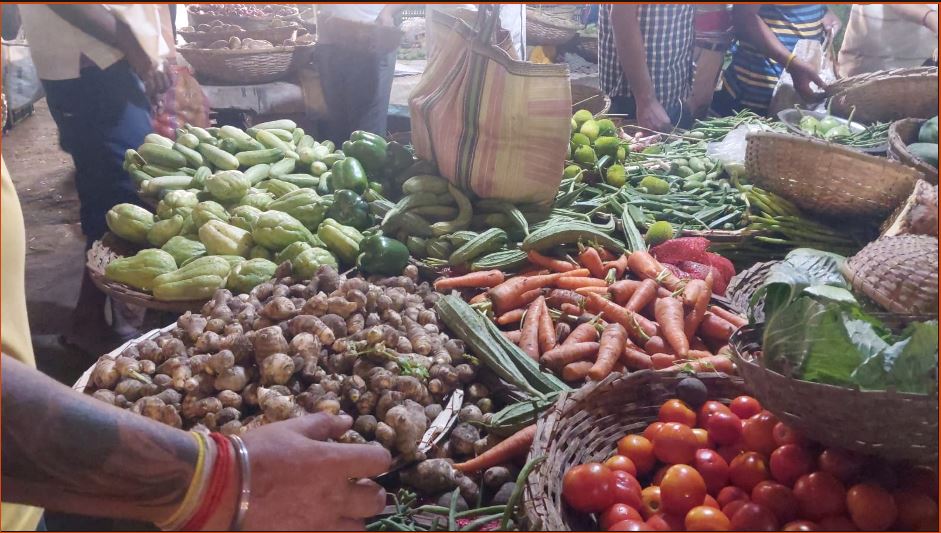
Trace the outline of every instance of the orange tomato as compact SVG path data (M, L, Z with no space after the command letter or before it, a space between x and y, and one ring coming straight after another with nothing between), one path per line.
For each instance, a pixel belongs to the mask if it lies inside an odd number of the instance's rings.
M632 434L621 438L618 442L618 454L628 457L634 464L639 475L643 475L651 471L656 460L654 454L652 442L642 436Z
M938 505L929 497L909 489L895 492L894 497L898 512L895 529L902 531L938 531L939 515Z
M790 488L773 481L762 481L752 489L752 501L769 509L781 523L785 523L796 518L798 507L797 501Z
M602 464L613 470L619 470L627 472L633 476L636 476L637 472L636 466L635 466L633 461L627 456L615 454Z
M642 436L652 442L656 434L663 425L663 422L654 422L649 424L642 434Z
M696 413L691 410L685 403L678 399L670 399L663 403L660 408L658 414L658 420L663 423L674 422L683 424L693 428L696 424Z
M635 477L624 471L616 470L613 473L615 480L612 489L615 503L624 503L633 507L638 508L642 505L641 496L641 486Z
M830 474L844 483L852 482L859 474L864 463L863 458L846 450L830 448L823 451L818 458L818 466L819 470Z
M782 446L788 444L805 444L807 439L798 431L788 426L782 422L778 422L773 429L773 437L777 446Z
M721 489L727 485L729 477L729 467L725 460L714 450L706 449L700 449L695 452L694 458L691 464L700 474L703 478L706 484L707 490L710 494L718 494Z
M624 520L613 525L608 531L651 531L654 530L643 521L629 520Z
M754 452L746 452L733 459L729 466L729 476L732 484L750 493L758 483L768 479L769 475L765 460L761 454Z
M660 485L662 510L668 514L685 515L690 509L703 504L706 494L706 485L701 475L692 467L685 465L673 465L666 472Z
M731 529L738 531L776 531L778 528L778 523L773 513L768 509L756 503L745 503L737 509L731 519Z
M733 413L720 411L715 413L708 419L706 427L709 437L718 444L726 445L735 443L742 438L743 430L742 420L738 416Z
M787 523L782 529L782 531L797 532L804 532L817 531L818 525L812 522L804 520L799 520Z
M750 501L750 495L739 487L733 486L726 486L721 489L717 495L716 499L720 506L724 508L727 505L733 501L742 500L747 502Z
M707 494L704 500L703 505L717 509L721 509L716 499L711 496L712 495Z
M762 411L762 407L758 401L754 398L749 396L739 396L731 401L728 408L732 412L739 416L743 421L758 414Z
M838 479L828 473L819 471L800 477L793 486L793 493L798 502L800 515L804 518L820 522L824 518L842 515L845 509L845 489Z
M727 463L731 463L732 460L746 451L743 442L737 442L730 445L725 445L717 447L717 451Z
M675 422L665 423L656 436L653 443L654 454L658 460L670 464L687 464L691 461L698 446L697 439L689 426Z
M898 516L898 510L892 495L880 486L870 483L861 483L850 487L846 493L846 507L853 522L859 529L866 531L885 531L894 524Z
M669 515L662 513L656 513L650 517L647 521L648 526L657 531L684 531L684 517L681 516Z
M698 414L698 426L705 429L711 415L717 412L731 412L727 406L717 401L709 400L704 403L699 409Z
M652 486L645 487L642 491L642 504L639 510L644 518L648 519L655 514L661 511L661 490L659 486Z
M687 531L728 531L731 526L730 520L719 510L712 507L702 506L697 506L689 511L685 517L684 524Z
M563 486L562 495L566 502L576 510L584 512L601 512L614 503L614 485L615 479L613 471L598 463L588 463L573 467L567 471L563 478Z
M693 434L695 435L697 442L699 448L707 448L711 449L714 448L714 443L710 438L708 432L704 429L696 427L698 428L692 428Z
M626 520L644 521L641 515L635 508L623 503L616 503L603 512L599 518L599 522L602 529L607 530L616 523Z
M781 446L772 452L769 462L770 471L773 478L777 481L788 486L792 486L796 480L802 476L811 472L814 470L814 463L812 455L804 448L795 444L786 444Z
M773 429L777 422L771 414L766 411L764 411L746 420L745 420L742 426L742 438L746 449L764 454L766 456L770 455L778 445L774 442Z

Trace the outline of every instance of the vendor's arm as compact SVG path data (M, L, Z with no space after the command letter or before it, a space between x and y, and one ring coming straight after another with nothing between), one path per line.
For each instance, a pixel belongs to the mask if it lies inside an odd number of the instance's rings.
M611 22L618 59L630 87L636 106L636 117L638 125L657 131L670 131L671 122L661 102L657 100L646 60L645 47L639 21L639 6L635 4L616 4L611 7Z
M733 7L732 13L735 32L739 39L751 45L766 56L783 66L787 66L786 70L791 74L795 88L804 99L812 99L816 94L810 86L811 81L822 89L827 87L814 67L796 58L792 59L789 64L791 52L777 37L758 14L762 4L738 4Z
M3 3L2 6L2 30L2 38L6 40L12 40L16 38L19 32L21 25L21 19L17 5L10 3Z
M938 33L938 11L937 4L884 4L884 9L910 22L925 26L936 34Z
M381 25L388 26L394 26L395 17L402 9L409 4L385 4L381 12L377 17L376 22Z

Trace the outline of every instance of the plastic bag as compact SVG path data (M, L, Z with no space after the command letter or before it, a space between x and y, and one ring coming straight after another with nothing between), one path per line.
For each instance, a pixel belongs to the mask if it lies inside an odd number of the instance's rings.
M747 136L752 133L771 130L767 126L760 124L744 124L732 130L722 141L707 143L706 154L712 160L721 162L726 171L733 177L745 177L745 162L747 143Z
M168 63L172 85L171 89L158 97L153 120L153 127L156 133L175 139L175 130L185 124L206 127L210 126L209 115L209 103L201 87L187 67L179 65Z
M836 80L832 40L828 38L822 43L816 40L803 39L798 41L794 48L795 60L800 60L816 68L822 80L828 85ZM785 69L779 78L769 108L769 116L775 116L780 110L792 108L798 105L803 109L814 110L823 110L825 107L822 99L818 101L810 102L806 101L799 95L794 87L791 75Z

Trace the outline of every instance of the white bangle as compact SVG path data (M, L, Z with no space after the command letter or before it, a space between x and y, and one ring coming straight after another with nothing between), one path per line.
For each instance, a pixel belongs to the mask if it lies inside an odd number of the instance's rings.
M227 435L232 442L238 456L240 467L240 492L237 509L230 528L233 531L241 531L246 514L249 507L251 493L250 488L250 466L247 448L241 438L236 435Z

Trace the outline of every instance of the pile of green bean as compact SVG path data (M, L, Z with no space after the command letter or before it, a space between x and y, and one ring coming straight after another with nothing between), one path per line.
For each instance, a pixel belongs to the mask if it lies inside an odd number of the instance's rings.
M878 122L868 126L863 130L851 134L847 136L838 137L833 139L833 142L850 147L865 148L877 146L886 143L888 138L889 123Z

